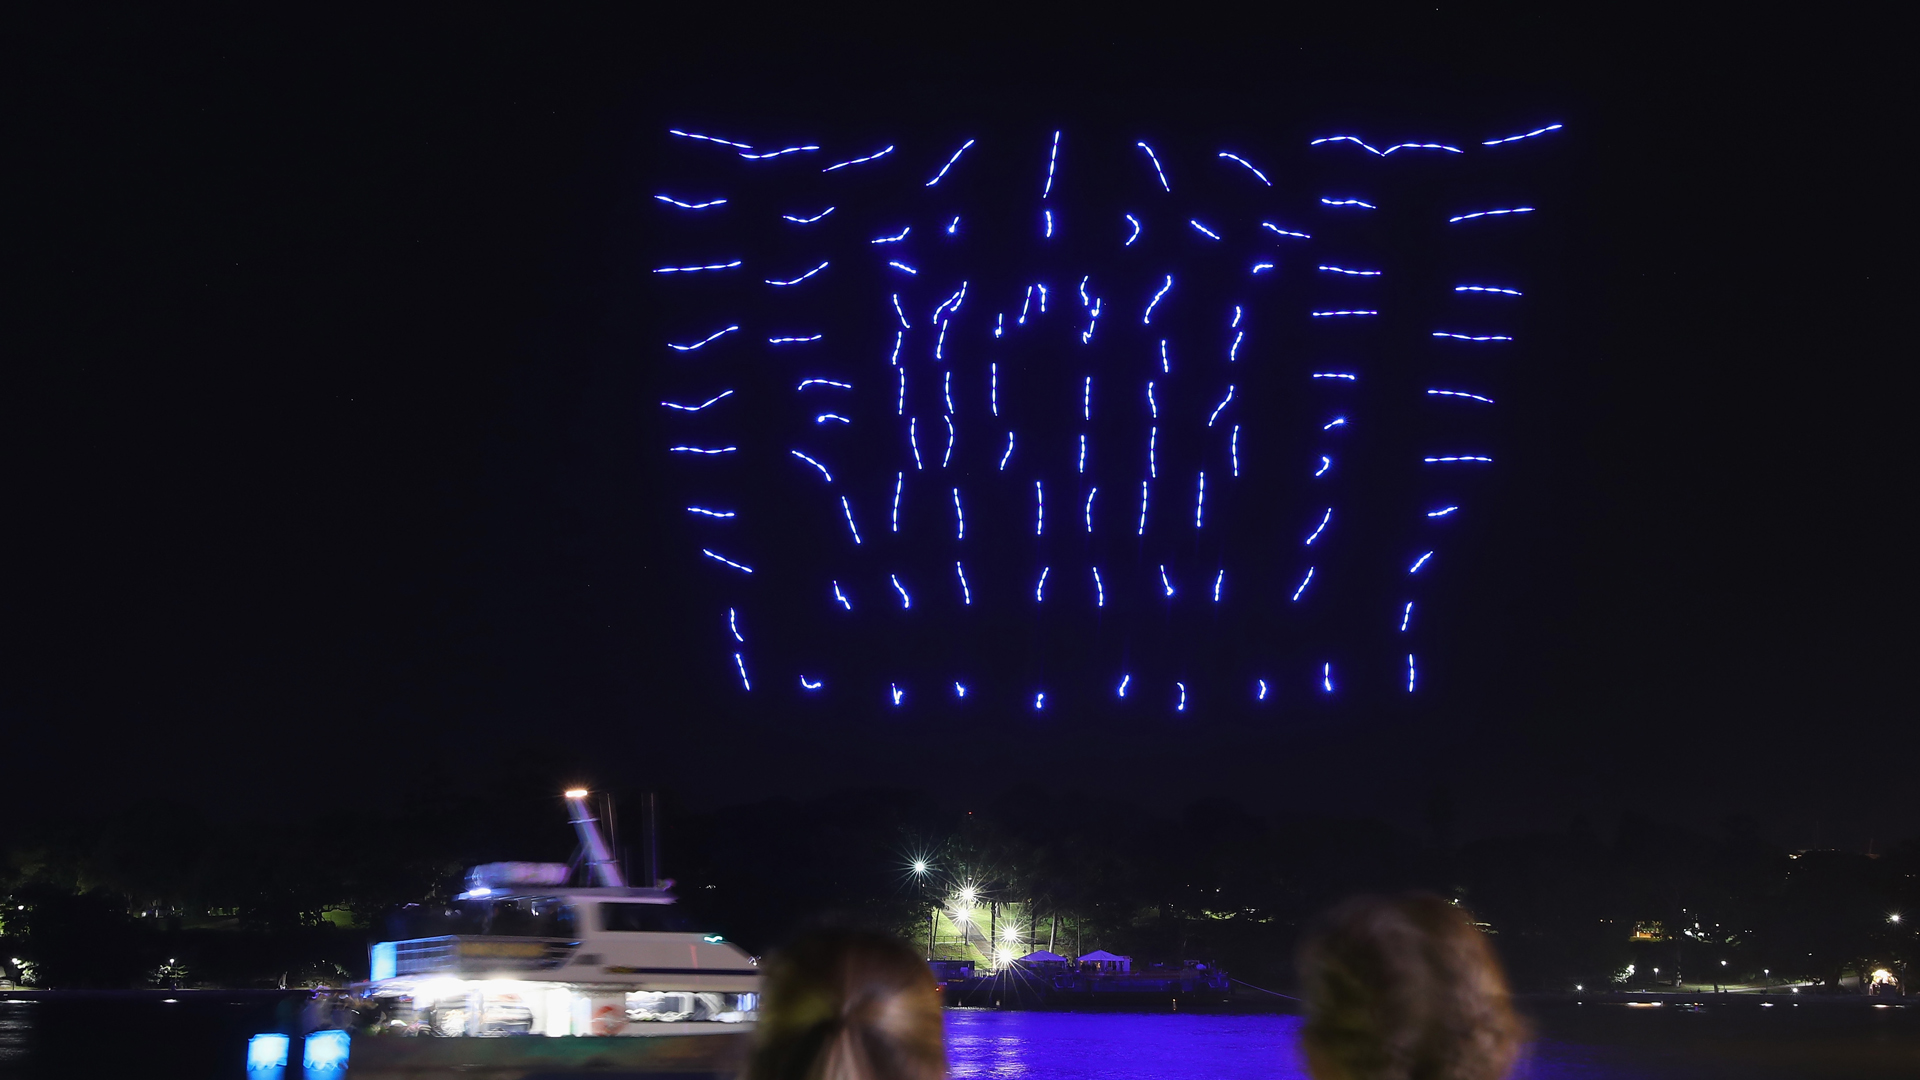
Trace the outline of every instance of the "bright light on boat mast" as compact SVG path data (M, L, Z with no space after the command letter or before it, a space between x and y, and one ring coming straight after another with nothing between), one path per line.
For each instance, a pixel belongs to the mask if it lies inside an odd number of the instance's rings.
M589 790L582 788L575 788L564 791L564 796L569 799L585 799L589 794Z

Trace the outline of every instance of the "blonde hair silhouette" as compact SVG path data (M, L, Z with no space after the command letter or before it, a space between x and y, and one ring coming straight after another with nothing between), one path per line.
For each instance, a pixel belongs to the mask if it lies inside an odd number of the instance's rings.
M941 1002L927 963L905 942L884 934L850 930L827 930L809 934L771 958L747 1080L941 1080L946 1074Z

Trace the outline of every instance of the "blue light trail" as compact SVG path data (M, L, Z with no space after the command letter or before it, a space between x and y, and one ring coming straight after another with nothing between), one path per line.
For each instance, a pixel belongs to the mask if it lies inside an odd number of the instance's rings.
M903 611L911 608L910 597L898 579L897 575L889 574L890 581L901 599Z
M950 236L956 235L958 226L961 219L957 214L950 222L944 231Z
M1172 275L1167 275L1163 285L1150 300L1143 314L1143 324L1150 324L1153 309L1171 288L1173 284L1173 279ZM1162 344L1163 369L1165 365L1165 342L1163 339Z
M812 378L801 381L795 390L803 390L810 385L823 385L841 389L852 389L852 385L845 382L820 378Z
M833 421L845 424L851 424L851 420L838 414L826 413L816 415L814 423L819 424Z
M1036 694L1033 706L1034 710L1039 711L1044 709L1046 696L1044 692L1040 692Z
M1435 338L1449 339L1479 342L1491 342L1495 341L1504 342L1513 341L1512 337L1504 335L1471 335L1449 332L1435 331L1430 335Z
M1456 505L1451 505L1438 510L1429 512L1425 515L1430 518L1435 518L1447 516L1458 511L1460 507Z
M672 350L684 352L696 350L717 339L729 333L740 330L739 325L731 325L709 335L697 342L684 345L672 343L667 343Z
M1230 345L1228 361L1232 363L1237 361L1237 350L1244 339L1244 331L1236 332L1233 342Z
M1436 456L1422 458L1423 462L1428 463L1469 462L1490 463L1494 460L1490 456L1474 455L1455 455L1453 456Z
M933 178L926 182L925 187L932 187L939 183L967 149L974 145L976 140L968 139L960 148L956 150Z
M1092 376L1090 375L1084 377L1083 392L1083 419L1090 420L1090 409Z
M1198 489L1196 505L1195 526L1197 530L1202 527L1203 519L1205 484L1205 474L1203 469L1198 475Z
M1187 692L1184 682L1177 682L1176 685L1178 693L1178 698L1176 706L1176 712L1184 712L1186 706Z
M1160 339L1160 351L1163 373L1170 373L1170 365L1167 346L1168 344L1167 339Z
M1410 567L1408 572L1410 575L1418 572L1431 558L1434 554L1434 551L1429 551L1418 557Z
M728 622L729 628L735 640L742 643L746 640L739 630L737 624L737 613L735 608L728 608Z
M1382 276L1383 271L1371 270L1359 270L1327 265L1320 265L1316 267L1320 271L1352 276Z
M1039 479L1034 482L1036 494L1036 536L1042 535L1044 522L1044 497L1042 483Z
M702 548L702 554L710 558L748 574L753 574L752 568L718 554L708 549Z
M964 539L964 515L957 486L951 490L956 516L957 539Z
M818 333L808 336L789 336L769 338L767 344L778 345L798 343L807 343L822 340L823 334Z
M1409 653L1407 656L1407 689L1409 693L1414 692L1416 683L1416 674L1415 663L1413 654Z
M720 198L703 202L695 203L686 202L661 194L655 194L654 199L683 209L700 210L727 204L728 200L724 198Z
M1050 572L1050 567L1043 566L1042 572L1037 582L1036 589L1036 602L1043 601L1044 597L1044 585L1049 572Z
M1224 569L1221 569L1217 574L1212 593L1212 599L1216 604L1220 601L1224 580Z
M1104 607L1104 589L1100 574L1097 566L1092 568L1092 575L1094 583L1096 587L1096 607Z
M943 417L947 430L947 441L942 461L942 468L948 468L955 443L956 433L950 416Z
M909 438L910 446L917 470L923 470L924 466L917 445L917 418L909 418Z
M850 601L836 581L833 581L832 586L836 601L841 604L844 609L850 612L852 608Z
M892 153L895 148L892 144L873 154L846 161L824 168L823 173L835 171L846 167L876 160Z
M1142 140L1135 144L1145 151L1164 190L1170 193L1170 185L1158 159L1152 148Z
M1009 430L1007 446L999 465L999 471L1005 471L1008 462L1014 450L1015 438L1014 433Z
M1237 447L1240 425L1234 424L1230 438L1230 458L1233 476L1238 477L1240 473Z
M1125 698L1128 686L1131 678L1130 674L1123 674L1123 678L1118 685L1117 690L1117 696L1121 698Z
M795 285L819 273L830 265L828 261L823 261L819 265L795 278L790 280L763 279L766 284L778 287Z
M1087 440L1085 432L1079 434L1079 448L1077 472L1084 474L1086 462Z
M896 484L893 495L891 515L891 531L899 533L899 509L904 480L904 471L896 472Z
M1151 417L1157 418L1157 405L1154 395L1154 382L1150 379L1146 385L1146 399L1149 406Z
M1324 512L1322 521L1317 525L1305 539L1305 546L1311 546L1326 527L1330 521L1332 509L1328 508Z
M1473 285L1461 285L1454 288L1455 293L1464 292L1498 294L1518 297L1525 295L1520 291L1512 288Z
M1194 219L1189 219L1190 226L1212 239L1217 241L1222 240L1220 236L1212 230Z
M1267 229L1279 235L1292 238L1307 239L1311 239L1310 235L1301 232L1283 229L1272 223L1268 222L1261 222L1262 227Z
M1334 200L1323 197L1318 200L1324 205L1336 207L1341 206L1355 206L1370 209L1378 209L1375 205L1356 198Z
M1253 264L1251 273L1256 274L1269 271L1275 269L1275 264L1271 263L1262 262Z
M1437 143L1403 143L1392 146L1383 151L1375 148L1354 136L1341 135L1314 139L1309 145L1318 145L1335 142L1350 142L1360 146L1372 153L1383 158L1398 150L1407 149L1424 149L1441 150L1458 154L1463 153L1459 148Z
M714 455L735 452L738 448L731 446L720 448L702 448L687 446L671 446L669 452L681 452L702 455Z
M740 652L735 652L733 655L744 689L750 692L751 686L748 676L743 657Z
M1426 394L1434 396L1445 396L1465 398L1491 405L1495 403L1493 399L1480 395L1462 391L1438 389L1427 389Z
M652 272L657 274L678 273L686 273L737 268L744 264L740 260L734 260L727 263L696 266L655 268Z
M963 605L970 606L971 602L970 591L961 561L956 561L955 566L959 582L963 595ZM964 689L960 692L964 697Z
M782 219L798 224L809 224L816 223L833 212L836 207L831 206L811 217L803 217L787 214L782 215Z
M1047 177L1043 190L1043 200L1049 197L1054 178L1058 152L1062 132L1058 131L1054 133L1049 157Z
M898 383L897 406L897 415L904 415L904 402L906 386L906 372L903 366L897 369Z
M743 150L753 150L750 145L721 138L682 131L677 129L669 129L670 134L685 138L719 144Z
M1348 422L1345 417L1336 417L1323 426L1323 431L1338 427L1347 426Z
M1049 208L1043 210L1044 224L1044 235L1047 239L1052 237L1054 224L1052 210Z
M1089 491L1084 508L1086 529L1089 534L1093 533L1092 513L1092 509L1097 491L1097 486Z
M1357 375L1353 373L1345 373L1324 372L1320 373L1312 373L1311 378L1318 379L1337 379L1351 381L1357 381Z
M1475 212L1448 218L1448 223L1456 223L1485 217L1529 213L1534 212L1535 208L1531 207L1514 207Z
M1148 504L1148 481L1143 481L1141 487L1141 502L1137 535L1144 535Z
M1157 457L1156 453L1157 431L1157 426L1150 426L1149 433L1149 468L1150 478L1157 478Z
M1218 152L1218 158L1233 161L1243 166L1250 171L1265 185L1271 187L1272 183L1264 173L1247 160L1229 152Z
M806 690L813 691L819 690L823 685L823 680L808 680L806 676L802 675L799 678L800 685Z
M1399 628L1400 632L1405 632L1408 630L1412 613L1414 608L1414 602L1410 601L1405 604L1401 622Z
M1131 214L1123 215L1133 228L1132 234L1123 242L1123 246L1131 246L1140 236L1142 229L1141 223Z
M990 414L998 418L998 410L997 387L998 382L997 373L997 362L989 363L990 383Z
M1331 468L1332 460L1329 456L1321 455L1320 459L1321 463L1319 468L1312 474L1316 477L1323 475Z
M901 242L907 237L910 232L911 226L906 226L899 234L892 236L885 236L871 240L870 243L874 245Z
M832 476L825 466L816 460L795 449L790 451L791 455L811 465L819 471L828 482L832 483Z
M1322 684L1323 692L1332 693L1334 689L1334 684L1331 675L1331 663L1323 663Z
M1256 700L1265 701L1268 691L1268 685L1265 679L1256 679L1256 684L1257 688L1256 695Z
M843 507L843 511L855 544L859 546L862 542L855 523L847 497L841 495L840 500Z
M904 694L904 690L894 683L889 684L892 703L896 708L901 705Z
M889 262L888 265L912 275L917 276L918 272L916 269L900 261L894 260Z
M776 151L761 153L742 152L740 157L751 160L761 160L775 158L792 153L817 151L822 148L816 145L801 146L785 148Z
M728 389L698 405L692 406L665 401L659 402L662 406L676 411L693 412L698 412L732 395L735 391Z
M1164 564L1159 564L1159 573L1164 592L1166 597L1170 598L1174 596L1176 591L1174 587L1172 586Z
M889 358L890 365L899 368L899 354L904 341L905 330L896 331L896 338L894 346ZM903 368L899 372L902 388L902 394L904 394L904 386L905 372ZM903 412L903 402L900 410Z
M1207 423L1207 427L1212 427L1220 414L1233 399L1235 389L1234 385L1230 384L1225 397L1215 408L1212 412Z
M1563 125L1559 123L1554 124L1522 134L1495 139L1481 142L1483 146L1494 146L1513 142L1539 136L1554 131L1563 129Z
M708 517L719 519L730 519L737 516L737 512L731 511L718 511L706 508L694 506L689 506L685 508L689 512Z
M1315 568L1310 566L1301 582L1291 596L1291 601L1297 602L1306 590L1314 574Z
M1102 305L1101 299L1095 298L1090 315L1089 325L1081 336L1083 344L1088 344L1093 336Z
M958 698L964 699L967 693L967 687L962 683L955 681L953 684Z
M1317 318L1324 317L1375 316L1380 313L1376 310L1331 310L1327 311L1311 311L1309 316Z
M952 370L944 372L945 377L943 381L943 397L947 414L952 415L954 408L951 392Z

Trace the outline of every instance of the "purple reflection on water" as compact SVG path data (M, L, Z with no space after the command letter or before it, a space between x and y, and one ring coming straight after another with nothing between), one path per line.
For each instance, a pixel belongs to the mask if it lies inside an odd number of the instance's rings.
M955 1008L945 1011L950 1074L955 1080L1015 1078L1022 1080L1309 1080L1297 1042L1302 1018L1288 1015L1240 1015L1030 1012ZM1650 1075L1582 1047L1544 1041L1533 1043L1508 1080L1623 1080Z

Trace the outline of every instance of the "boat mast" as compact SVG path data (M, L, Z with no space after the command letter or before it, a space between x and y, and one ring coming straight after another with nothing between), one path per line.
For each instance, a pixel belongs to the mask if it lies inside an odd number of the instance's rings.
M565 792L571 824L575 827L590 868L590 879L594 885L605 887L624 887L626 883L619 864L614 858L599 828L597 820L588 809L586 801L589 793L586 789L571 789Z

